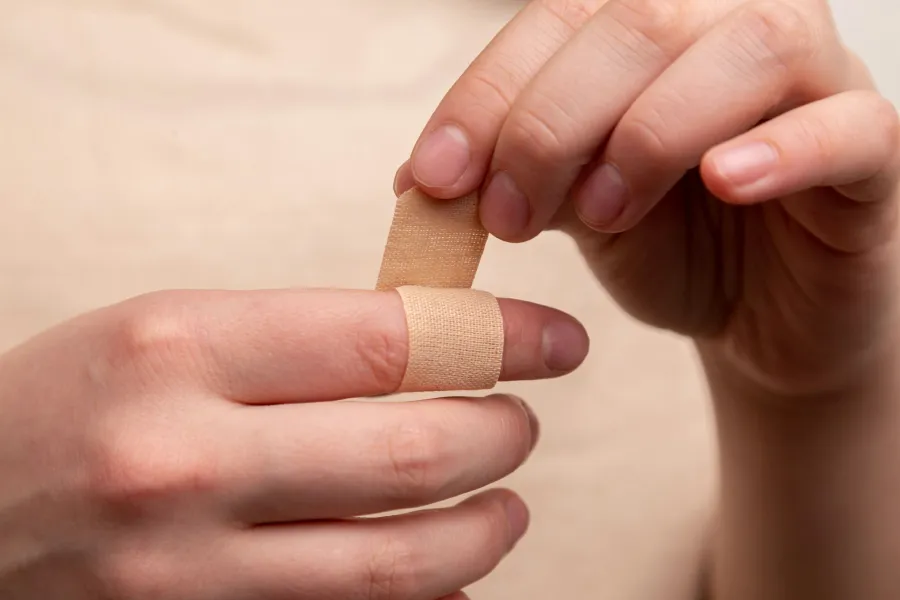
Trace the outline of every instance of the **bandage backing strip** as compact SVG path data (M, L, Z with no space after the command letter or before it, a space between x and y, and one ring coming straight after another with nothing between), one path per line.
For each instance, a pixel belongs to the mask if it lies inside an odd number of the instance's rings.
M501 373L504 345L504 327L499 305L491 294L470 289L483 253L488 236L478 218L478 199L475 194L456 200L436 200L414 188L398 200L376 287L380 290L396 290L403 301L408 329L409 347L408 367L398 392L472 390L490 389L495 386Z

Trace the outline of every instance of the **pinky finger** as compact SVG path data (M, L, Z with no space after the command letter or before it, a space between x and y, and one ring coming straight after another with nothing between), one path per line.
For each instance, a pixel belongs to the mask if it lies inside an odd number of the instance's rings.
M701 162L701 173L708 189L723 201L734 204L756 204L816 187L835 187L839 193L853 200L866 202L890 199L896 188L900 171L900 123L896 109L888 100L873 91L854 91L841 94L795 109L709 151Z
M495 490L474 496L453 507L375 518L333 522L313 522L254 528L237 537L234 545L229 547L226 562L235 565L224 573L239 573L244 576L229 587L241 592L233 597L296 598L300 600L323 598L398 600L466 600L459 590L482 579L498 565L524 533L528 524L528 510L515 494L504 490Z

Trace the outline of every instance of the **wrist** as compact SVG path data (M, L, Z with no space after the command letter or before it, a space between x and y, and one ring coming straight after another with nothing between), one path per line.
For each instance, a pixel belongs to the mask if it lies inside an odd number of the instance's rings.
M840 385L810 389L772 386L709 346L698 344L714 403L719 446L720 496L713 556L713 586L715 597L738 599L772 597L791 589L791 597L846 598L895 598L900 591L893 579L892 557L900 552L900 514L893 491L900 488L900 474L894 466L900 451L900 368L900 354L893 351L873 353L864 361L852 361L862 367L839 378Z
M900 379L896 372L900 371L900 318L896 324L882 323L878 330L894 332L898 334L867 336L868 342L864 344L847 344L843 342L820 343L775 356L766 356L765 365L761 365L738 347L726 341L697 339L694 343L715 401L729 400L755 402L778 405L787 403L795 406L834 401L856 401L900 394Z

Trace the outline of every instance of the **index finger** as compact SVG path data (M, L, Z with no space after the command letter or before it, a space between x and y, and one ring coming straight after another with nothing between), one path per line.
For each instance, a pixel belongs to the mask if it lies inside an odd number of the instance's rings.
M413 150L411 160L402 166L397 179L398 184L416 184L433 197L451 199L467 194L480 187L486 174L500 130L518 96L547 61L606 0L534 0L523 8L492 41L448 92L425 127Z
M394 292L328 290L285 290L281 291L216 292L185 292L186 298L168 294L164 303L175 304L181 329L189 329L193 354L202 357L191 362L204 372L199 375L210 391L238 402L254 404L324 401L389 394L398 390L408 362L408 340L406 318L401 298ZM584 328L573 318L557 310L521 301L499 300L505 335L501 380L547 379L575 370L587 355L588 341ZM164 307L155 309L156 314L167 313Z

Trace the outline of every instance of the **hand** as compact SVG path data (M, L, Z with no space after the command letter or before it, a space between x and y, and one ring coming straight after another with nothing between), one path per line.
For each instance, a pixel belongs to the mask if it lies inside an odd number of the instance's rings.
M792 395L814 394L852 384L897 341L898 300L896 271L900 264L897 228L898 176L900 172L897 111L875 89L863 64L841 44L825 0L608 0L534 0L497 37L454 86L427 125L409 161L396 175L398 192L416 183L434 196L453 199L484 184L480 217L491 233L507 241L526 241L545 229L558 226L573 235L598 278L627 311L643 321L698 338L705 353L762 390Z
M525 532L528 516L521 499L507 491L490 491L450 508L370 519L352 517L426 505L480 488L510 473L526 459L538 435L533 414L517 399L499 395L481 399L448 398L407 403L329 402L393 392L402 380L407 356L406 327L401 301L395 293L327 291L179 292L152 294L75 319L0 357L0 596L6 600L147 600L322 599L433 600L454 593L488 573ZM581 325L557 311L521 302L501 301L507 336L503 369L504 379L547 378L572 369L584 358L588 343Z

